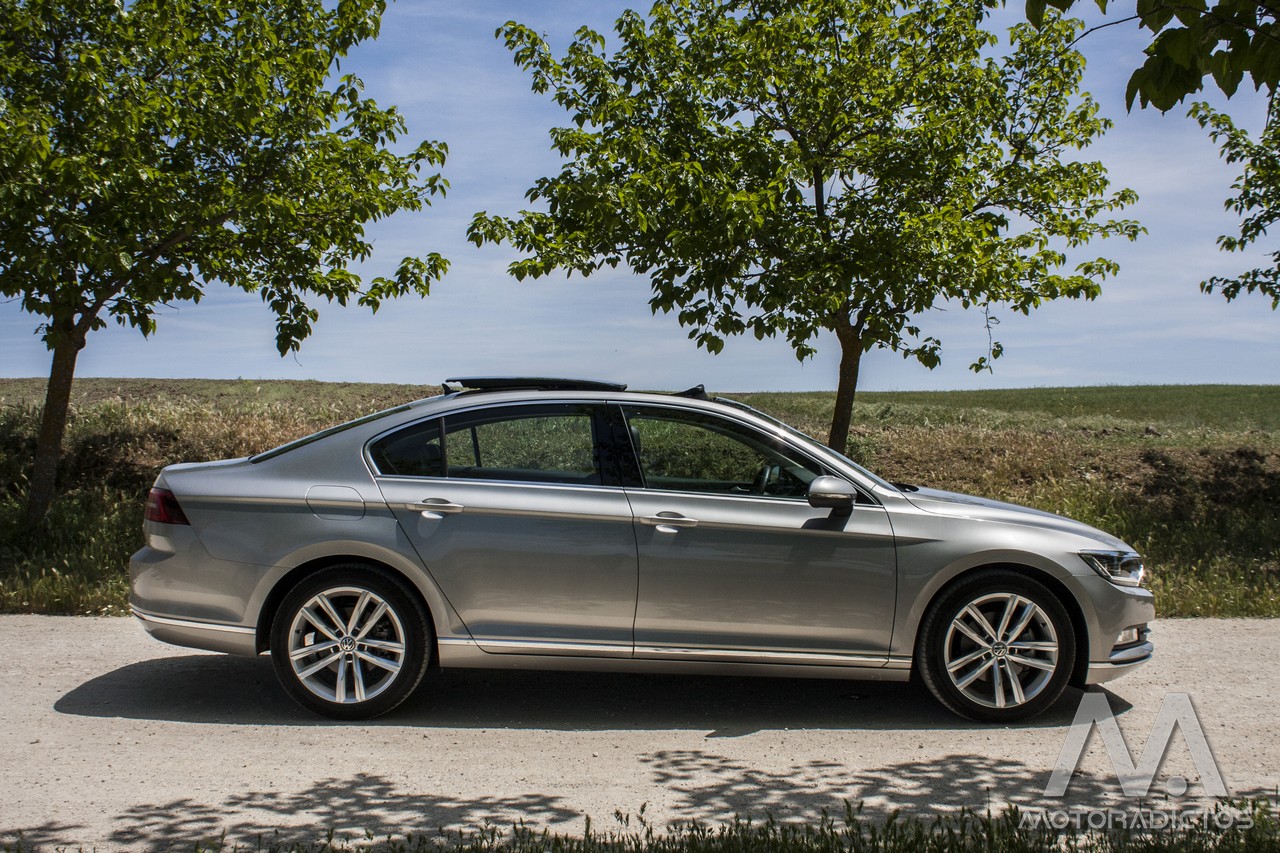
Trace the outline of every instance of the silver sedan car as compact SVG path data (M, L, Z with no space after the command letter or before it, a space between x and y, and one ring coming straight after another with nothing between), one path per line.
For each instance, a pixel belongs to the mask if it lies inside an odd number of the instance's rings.
M1005 723L1042 712L1068 687L1108 681L1151 659L1153 606L1141 559L1128 545L1099 530L1053 514L954 493L891 484L781 422L734 401L709 398L699 387L680 394L628 393L621 384L545 378L448 380L443 394L347 423L249 458L165 467L148 497L144 546L131 560L131 608L148 632L169 643L245 655L269 653L285 691L306 708L338 718L366 718L392 710L414 691L429 666L719 673L922 681L944 706L970 719Z

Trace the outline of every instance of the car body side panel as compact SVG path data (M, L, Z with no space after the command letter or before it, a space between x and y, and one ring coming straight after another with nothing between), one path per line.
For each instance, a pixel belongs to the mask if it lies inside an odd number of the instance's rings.
M640 557L640 581L636 620L637 654L662 655L667 649L769 650L798 653L848 653L885 656L889 648L896 593L896 572L893 534L884 510L877 506L857 506L849 517L809 506L806 501L635 490L628 491L637 517L636 533ZM643 519L659 517L659 513L674 513L697 521L697 526L667 529Z
M148 613L165 615L173 618L252 628L256 614L250 612L250 602L271 572L270 566L214 559L206 550L190 526L165 524L147 521L145 525L148 544L133 556L131 563L131 606Z
M379 485L416 550L482 649L503 653L631 655L637 575L635 543L627 497L619 488L423 478L379 477ZM461 511L447 513L425 512L417 505L430 499L461 506Z

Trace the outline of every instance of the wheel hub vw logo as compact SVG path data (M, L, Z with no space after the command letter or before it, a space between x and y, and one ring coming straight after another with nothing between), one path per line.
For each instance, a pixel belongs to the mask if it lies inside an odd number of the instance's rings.
M355 650L356 646L356 642L354 638L350 636L343 636L338 642L339 649L344 652L351 652Z
M1002 658L1006 656L1008 651L1007 645L1003 642L996 642L991 648L992 655L997 658Z

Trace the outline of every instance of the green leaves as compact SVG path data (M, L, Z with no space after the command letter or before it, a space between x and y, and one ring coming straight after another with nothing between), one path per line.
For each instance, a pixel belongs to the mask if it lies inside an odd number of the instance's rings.
M656 4L648 21L629 13L617 21L618 49L606 56L600 35L581 29L564 57L555 59L540 36L512 21L498 31L538 91L546 91L569 112L572 127L552 129L552 140L567 161L561 173L539 180L527 195L545 208L512 217L476 214L468 233L474 243L509 242L528 256L510 266L518 280L563 269L585 275L620 260L652 280L654 311L674 311L700 346L718 348L724 337L749 331L758 336L784 335L801 354L819 329L853 328L861 346L884 346L936 364L938 342L923 340L908 319L946 298L974 304L1009 304L1022 310L1042 298L1089 295L1106 269L1088 265L1066 284L1050 275L1064 256L1050 245L1079 246L1098 236L1137 236L1137 223L1098 217L1134 200L1128 191L1110 192L1101 165L1062 158L1106 130L1089 98L1074 98L1084 60L1066 47L1078 30L1052 17L1041 29L1017 28L1012 51L1000 61L986 58L993 37L977 25L992 8L986 2L900 4L883 0L817 0L786 4L684 0Z
M1131 77L1126 90L1126 102L1131 108L1134 102L1166 111L1202 89L1205 76L1211 76L1218 87L1230 98L1247 74L1256 88L1274 91L1280 80L1280 20L1274 7L1257 0L1225 0L1211 5L1205 0L1186 0L1172 5L1162 0L1136 0L1135 13L1143 26L1154 35L1146 50L1147 58ZM1077 0L1026 0L1027 19L1039 27L1049 6L1067 11ZM1106 12L1107 0L1096 0L1098 7Z
M260 293L276 316L280 352L296 349L318 315L306 302L313 297L376 308L382 299L426 291L448 266L438 255L404 259L394 277L364 285L347 267L372 252L362 226L401 210L418 210L448 186L436 172L448 153L443 143L423 142L401 157L388 149L406 129L400 114L365 97L357 77L334 75L348 50L377 33L384 2L377 0L243 2L238 0L137 0L125 6L109 0L0 0L6 30L0 34L0 130L7 142L0 154L0 207L7 227L0 232L0 294L22 297L25 310L50 319L45 340L69 334L80 344L108 316L149 333L157 304L196 299L214 281Z
M366 292L347 265L371 254L363 225L401 210L417 210L448 186L439 175L421 173L442 164L447 151L441 143L423 142L405 157L387 149L406 128L400 114L363 97L361 81L349 75L332 80L349 48L377 34L384 0L78 0L0 0L0 222L0 295L20 298L24 310L46 319L38 328L54 355L45 414L31 479L28 523L39 522L51 501L75 362L88 334L112 319L151 334L157 305L200 298L208 284L219 282L259 294L276 317L276 346L282 355L299 348L319 315L306 301L317 296L344 305L354 297L375 310L382 299L427 289L448 267L440 256L404 259L393 279L376 279Z
M1227 209L1244 216L1238 236L1224 235L1217 240L1224 251L1246 251L1280 220L1280 104L1272 97L1266 126L1257 140L1235 125L1230 116L1215 110L1205 103L1195 103L1189 111L1220 145L1222 155L1229 163L1240 162L1244 164L1244 172L1233 186L1237 194L1224 202ZM1259 267L1236 276L1214 276L1200 283L1201 290L1206 293L1219 292L1230 302L1245 293L1255 293L1270 298L1272 310L1280 308L1280 251L1267 253L1272 266Z
M517 280L563 270L584 275L621 262L651 280L653 311L673 312L699 346L716 353L731 335L784 336L801 359L813 354L812 340L823 329L836 332L846 353L886 347L933 368L940 360L941 342L923 332L913 319L945 300L1025 312L1051 298L1092 298L1114 265L1104 261L1083 264L1071 275L1058 275L1066 250L1106 236L1137 237L1140 225L1104 217L1135 200L1128 190L1111 191L1101 164L1079 160L1076 153L1107 129L1089 96L1077 96L1084 58L1069 48L1078 26L1049 14L1040 28L1017 27L1005 55L992 58L993 36L981 28L995 1L893 0L659 0L647 20L628 12L616 23L616 49L608 54L598 33L582 29L563 57L556 59L539 36L513 21L499 30L517 64L530 73L533 90L548 93L569 113L570 125L550 132L565 162L559 173L537 180L527 197L538 208L513 217L476 213L468 234L476 244L509 242L525 255L509 267ZM982 366L1002 352L994 340Z

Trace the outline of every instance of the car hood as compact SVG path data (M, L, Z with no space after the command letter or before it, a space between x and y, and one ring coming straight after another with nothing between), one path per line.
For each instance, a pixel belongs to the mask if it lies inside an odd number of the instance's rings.
M1002 523L1017 524L1075 534L1095 541L1107 548L1119 550L1133 550L1125 542L1098 529L1063 516L1027 507L964 494L920 487L902 490L903 497L919 509L934 514Z

